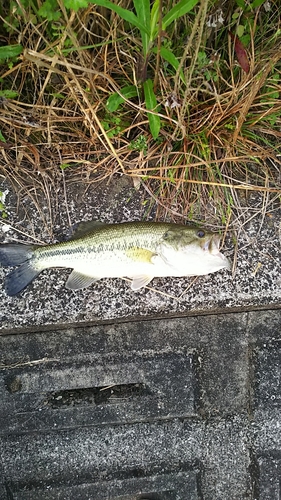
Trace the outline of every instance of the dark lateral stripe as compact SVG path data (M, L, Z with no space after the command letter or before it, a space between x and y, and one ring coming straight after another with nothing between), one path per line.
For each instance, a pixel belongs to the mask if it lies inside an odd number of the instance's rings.
M101 245L86 247L88 246L70 246L66 247L58 246L52 246L44 248L40 248L37 250L38 254L38 257L44 258L46 255L46 258L65 255L85 254L94 253L100 253L107 250L103 244L99 244Z

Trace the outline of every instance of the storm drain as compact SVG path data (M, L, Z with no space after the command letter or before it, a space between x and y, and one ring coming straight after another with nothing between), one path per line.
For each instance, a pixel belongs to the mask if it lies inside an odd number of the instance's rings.
M17 499L178 500L238 500L245 499L276 500L280 498L281 460L281 322L280 309L136 321L24 333L3 332L0 338L0 450L1 456L0 499Z

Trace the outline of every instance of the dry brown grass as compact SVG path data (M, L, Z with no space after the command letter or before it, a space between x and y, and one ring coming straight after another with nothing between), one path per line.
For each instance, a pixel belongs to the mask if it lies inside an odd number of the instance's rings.
M23 56L9 68L5 65L0 66L2 86L18 93L17 99L3 99L0 111L0 127L7 142L1 143L0 158L0 172L12 181L19 194L27 192L39 206L38 192L42 190L51 210L52 189L63 174L66 181L94 182L111 178L115 173L130 176L136 184L138 178L158 207L158 216L206 218L210 212L219 224L229 225L234 206L239 221L240 192L259 191L264 197L281 195L280 168L281 158L279 146L281 131L280 100L272 97L270 89L281 93L281 80L272 79L272 74L280 73L281 46L271 24L267 42L261 43L259 32L262 12L260 7L255 14L249 51L250 71L247 75L237 64L231 38L226 35L221 42L219 30L206 30L206 19L210 12L210 4L201 1L188 41L182 52L181 67L185 70L187 85L183 85L178 75L168 71L163 62L158 75L158 99L161 106L161 130L159 140L154 141L149 131L148 120L141 90L138 99L126 100L124 106L114 114L122 120L112 137L106 129L111 126L116 128L106 110L107 99L114 92L122 94L122 87L131 83L139 86L138 73L141 44L137 34L128 30L118 16L93 5L78 13L66 11L60 2L63 15L61 35L51 38L47 21L37 24L27 11L25 21L21 20L16 32L6 39L6 43L21 43L24 47ZM198 52L205 48L211 58L207 66L198 67ZM132 150L131 143L142 135L145 139L147 151ZM227 39L227 45L222 48L222 60L212 47ZM174 95L180 106L172 109L164 104ZM172 40L184 27L179 22L168 36ZM207 70L216 75L216 79L205 79ZM147 71L153 73L153 58ZM280 28L277 20L275 24L277 33ZM227 14L227 2L222 5Z

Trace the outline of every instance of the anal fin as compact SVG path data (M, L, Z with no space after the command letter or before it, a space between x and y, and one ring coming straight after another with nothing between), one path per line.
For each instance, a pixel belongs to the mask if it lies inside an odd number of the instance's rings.
M91 277L77 271L73 270L71 274L70 274L66 283L66 288L73 290L77 290L89 287L92 284L100 279L101 278Z

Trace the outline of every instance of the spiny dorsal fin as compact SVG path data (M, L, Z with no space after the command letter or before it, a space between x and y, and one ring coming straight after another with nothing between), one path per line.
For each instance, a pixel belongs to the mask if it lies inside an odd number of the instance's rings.
M93 231L100 229L107 226L108 225L99 221L91 220L93 221L84 221L73 225L71 229L72 229L72 234L70 238L68 239L72 240L80 238L88 234Z

